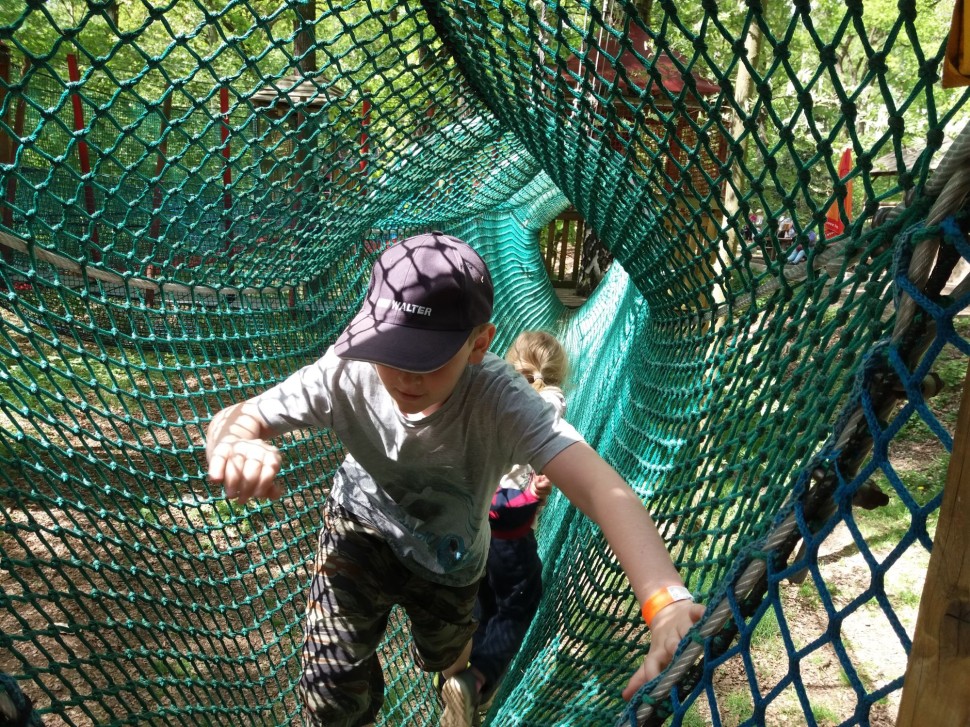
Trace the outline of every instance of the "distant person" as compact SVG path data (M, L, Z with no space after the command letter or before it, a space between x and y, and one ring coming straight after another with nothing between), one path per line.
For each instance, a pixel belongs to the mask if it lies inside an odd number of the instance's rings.
M587 228L582 247L581 262L576 289L577 295L584 297L590 296L604 278L613 258L591 228Z
M759 216L752 212L748 217L747 224L742 229L742 237L747 242L753 242L754 236L760 225L760 220Z
M806 236L807 242L805 247L800 242L788 257L788 262L792 264L802 263L807 257L807 250L814 246L817 236L814 231L809 231Z
M782 247L786 247L794 237L794 227L791 218L783 217L779 222L777 235Z

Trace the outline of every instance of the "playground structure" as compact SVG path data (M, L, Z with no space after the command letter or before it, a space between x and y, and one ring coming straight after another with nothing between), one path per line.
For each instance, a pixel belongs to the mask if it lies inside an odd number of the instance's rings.
M469 241L488 261L496 286L497 352L525 328L547 328L562 337L574 362L569 417L649 506L689 587L709 610L670 669L627 704L618 693L650 642L638 606L597 530L558 496L544 511L540 535L547 587L539 615L486 720L490 725L775 724L794 719L813 725L941 724L966 715L966 655L914 646L916 610L898 576L907 561L925 569L936 533L960 533L959 472L943 487L948 452L965 452L952 387L939 397L937 369L955 359L963 377L970 347L959 317L970 304L970 285L951 274L969 260L968 131L933 157L966 111L968 95L937 86L943 39L924 37L916 4L904 2L854 86L840 80L833 51L868 25L862 7L848 6L825 33L806 5L786 12L754 5L730 14L713 4L658 3L647 18L627 1L596 6L535 2L312 3L251 1L214 6L193 0L168 9L83 3L71 17L29 2L0 13L0 672L11 705L45 724L296 724L301 614L323 502L342 450L326 433L295 434L283 440L285 496L277 502L232 506L206 481L202 433L214 412L279 380L322 352L356 312L376 253L411 232L438 228ZM559 303L538 245L540 230L571 206L615 260L587 303L574 310ZM406 621L396 612L382 652L387 683L383 725L434 725L440 713L429 678L410 663ZM795 240L819 236L805 264L787 267L772 235L740 236L752 211L795 220ZM967 579L933 563L919 622L932 625ZM904 461L916 430L931 440L918 454L937 478L917 481ZM860 650L858 632L869 624L880 634L879 670ZM908 658L911 671L939 660L939 677L903 691ZM888 109L884 133L867 133L862 101ZM922 69L900 93L897 70L916 56ZM872 160L896 152L896 174L872 174ZM855 571L835 577L836 554L852 551ZM837 118L815 101L825 92L840 100ZM916 127L924 153L903 159ZM848 696L833 708L822 692L838 687ZM868 507L894 525L874 530ZM831 675L822 688L814 681L821 660ZM880 202L905 199L875 220Z

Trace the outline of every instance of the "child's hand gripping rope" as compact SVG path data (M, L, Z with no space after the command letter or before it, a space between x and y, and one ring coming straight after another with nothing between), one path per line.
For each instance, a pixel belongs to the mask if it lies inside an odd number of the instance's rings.
M670 663L679 644L692 626L703 616L705 609L704 604L696 604L688 599L671 603L658 612L649 625L652 633L650 648L642 664L630 679L622 694L625 700L631 699L639 688L657 676Z

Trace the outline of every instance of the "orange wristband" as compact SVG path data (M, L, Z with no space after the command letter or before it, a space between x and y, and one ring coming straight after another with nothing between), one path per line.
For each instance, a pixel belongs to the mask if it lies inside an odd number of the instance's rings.
M693 597L689 590L682 586L667 586L657 591L648 598L642 605L642 615L649 629L655 617L661 610L672 603L679 601L688 600L693 601Z

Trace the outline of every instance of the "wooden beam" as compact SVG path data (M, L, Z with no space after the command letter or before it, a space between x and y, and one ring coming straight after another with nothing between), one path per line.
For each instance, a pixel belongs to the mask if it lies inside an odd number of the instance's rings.
M556 219L565 220L581 220L583 219L582 215L573 207L571 206L565 210L558 215Z
M558 265L558 271L557 280L561 281L565 280L565 262L568 251L571 225L571 221L564 219L563 224L562 233L559 242Z
M555 242L556 220L552 220L547 227L547 241L544 260L547 273L552 279L553 273L553 269L552 264L555 257Z
M581 218L577 220L576 233L574 243L574 256L571 280L574 285L578 283L580 271L582 267L582 255L584 246L585 234L585 221Z
M919 727L925 725L970 725L970 590L970 367L968 367L934 544L921 599L914 639L909 657L896 727Z
M230 287L214 288L210 286L185 284L168 282L160 283L152 279L120 274L78 262L70 258L48 250L13 235L0 230L0 245L40 261L49 263L63 272L123 288L134 288L139 290L160 292L182 297L218 296L239 295L247 296L276 295L283 291L288 291L293 286L269 286L261 288L247 287Z

